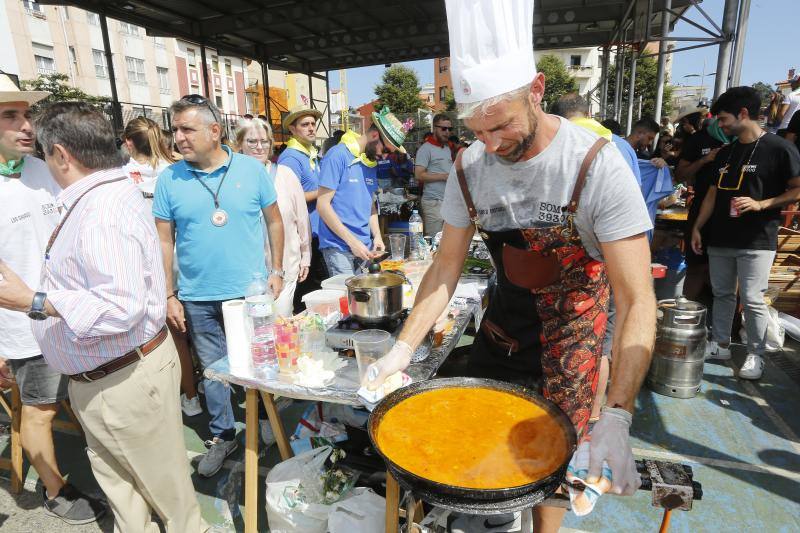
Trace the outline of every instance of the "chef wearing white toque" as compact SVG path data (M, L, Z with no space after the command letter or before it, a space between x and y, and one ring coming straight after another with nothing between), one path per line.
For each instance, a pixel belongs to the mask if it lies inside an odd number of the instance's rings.
M438 254L420 285L415 305L392 351L375 364L368 387L376 388L386 377L409 365L411 353L422 341L448 303L456 287L473 234L477 232L488 246L497 269L497 281L471 350L465 375L498 379L534 387L566 413L575 427L579 441L590 439L589 482L598 480L604 460L611 470L612 493L632 494L640 484L628 438L636 396L649 366L655 332L655 306L650 269L650 254L645 232L653 227L630 168L616 149L594 133L543 111L541 104L547 80L536 70L533 51L533 2L529 0L446 0L454 93L460 118L479 139L459 155L447 182L442 214L445 224ZM617 326L613 343L615 356L607 402L592 429L589 424L611 288L617 303ZM558 531L565 510L539 506L534 513L536 532Z

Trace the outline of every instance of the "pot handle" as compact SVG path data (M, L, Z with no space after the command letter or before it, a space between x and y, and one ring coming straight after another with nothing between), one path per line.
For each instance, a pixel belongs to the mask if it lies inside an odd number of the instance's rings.
M700 321L700 315L679 315L674 317L674 321L679 324L684 325L699 325Z
M350 292L353 297L357 302L364 303L368 302L370 299L370 292L365 290L355 289L351 289Z
M390 270L386 270L383 272L391 273L395 274L401 277L405 282L413 287L413 284L405 274L405 273L399 270L392 269Z

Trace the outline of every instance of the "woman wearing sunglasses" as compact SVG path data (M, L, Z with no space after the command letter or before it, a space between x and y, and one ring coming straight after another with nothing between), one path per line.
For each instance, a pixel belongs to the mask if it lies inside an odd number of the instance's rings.
M308 274L311 257L311 234L309 216L304 194L298 178L291 169L285 166L272 163L270 159L273 143L273 137L270 125L258 118L240 120L235 133L235 139L241 153L255 158L264 164L269 175L273 181L277 194L277 200L284 226L284 245L283 266L285 270L284 287L275 303L276 312L281 316L293 316L293 300L297 283L304 281ZM266 238L264 246L269 247L269 242ZM266 258L272 257L266 249Z

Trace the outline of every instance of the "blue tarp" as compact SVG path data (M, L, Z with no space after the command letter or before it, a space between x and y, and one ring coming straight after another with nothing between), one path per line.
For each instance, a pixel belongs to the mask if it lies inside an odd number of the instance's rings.
M659 201L673 193L673 186L672 179L669 168L665 167L660 169L648 160L642 160L638 160L641 179L641 188L651 221L654 225ZM652 230L648 234L648 238L652 238Z

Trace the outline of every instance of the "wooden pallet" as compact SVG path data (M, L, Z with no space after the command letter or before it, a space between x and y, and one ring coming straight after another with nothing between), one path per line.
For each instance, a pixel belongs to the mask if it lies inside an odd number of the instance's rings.
M778 310L791 315L800 317L800 232L782 226L779 230L776 258L770 272L768 293L771 297L772 305Z

